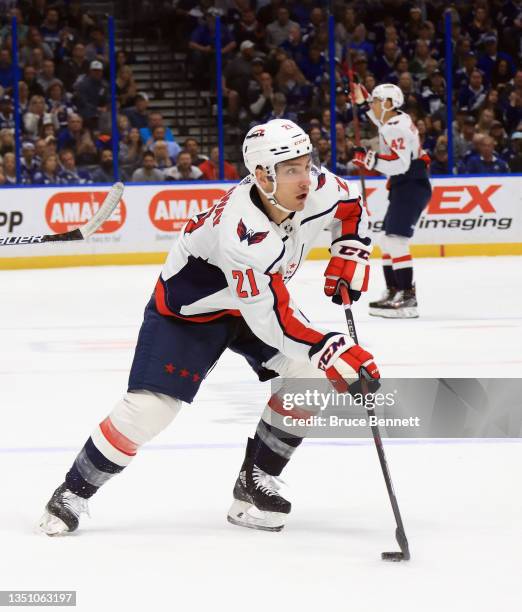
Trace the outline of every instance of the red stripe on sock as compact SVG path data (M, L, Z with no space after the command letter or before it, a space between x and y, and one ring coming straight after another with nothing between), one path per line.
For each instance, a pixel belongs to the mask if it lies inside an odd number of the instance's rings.
M136 456L138 445L124 435L116 429L109 416L100 424L100 428L104 436L112 446L124 454L130 456Z
M291 416L292 418L305 419L313 416L314 412L310 412L299 408L285 409L279 397L275 394L268 400L268 406L275 412L283 416Z
M406 261L410 261L412 260L412 256L410 255L406 255L398 258L394 258L392 259L392 263L398 263Z
M391 259L391 256L388 254L383 253L382 256L383 261L385 259Z

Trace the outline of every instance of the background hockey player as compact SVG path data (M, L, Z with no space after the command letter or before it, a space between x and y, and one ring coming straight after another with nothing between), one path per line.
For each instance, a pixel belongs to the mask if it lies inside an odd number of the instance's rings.
M203 380L227 348L245 357L262 382L279 375L285 379L323 377L346 384L356 379L359 372L377 380L379 374L372 355L354 343L347 334L320 331L307 320L292 301L285 286L299 268L319 233L330 228L332 236L331 259L326 269L325 293L336 300L340 281L347 285L354 300L368 287L370 243L366 216L357 190L326 170L311 168L311 144L307 135L291 121L275 120L251 129L244 140L243 156L250 175L230 191L214 207L189 220L169 254L144 315L125 396L91 434L65 478L50 499L39 525L50 536L74 531L90 497L115 474L121 472L131 461L139 448L171 423L184 402L192 402ZM234 500L227 518L236 525L280 531L290 510L290 503L277 493L277 478L303 438L280 424L280 404L272 398L263 414L253 439L248 440L245 459L233 491Z
M409 115L399 110L405 101L400 88L392 84L382 84L374 88L368 101L370 106L368 117L377 125L379 132L379 152L359 148L354 155L353 164L367 170L376 171L389 177L389 203L383 225L384 235L381 244L383 269L387 288L383 299L370 303L370 314L385 317L409 318L418 316L416 293L413 281L413 264L408 241L413 235L416 223L431 197L431 187L428 175L429 158L420 145L418 130ZM363 102L368 95L364 88L358 85L358 102Z

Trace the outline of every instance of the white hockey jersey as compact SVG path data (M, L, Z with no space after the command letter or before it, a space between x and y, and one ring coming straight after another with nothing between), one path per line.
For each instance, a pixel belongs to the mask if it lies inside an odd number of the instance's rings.
M429 165L429 159L421 147L417 128L408 114L398 111L398 115L394 116L382 125L378 125L379 133L379 149L375 170L389 177L405 173L409 170L412 160L422 159Z
M330 229L333 239L343 236L357 246L370 250L367 216L356 184L346 182L322 167L312 171L312 182L304 210L293 213L280 226L271 221L265 212L257 190L249 176L230 190L215 206L191 219L184 227L178 240L170 251L155 289L156 307L161 314L176 317L196 323L210 321L226 315L242 316L255 335L287 356L300 361L307 361L310 348L322 340L325 333L314 328L292 301L285 286L305 259L320 232Z

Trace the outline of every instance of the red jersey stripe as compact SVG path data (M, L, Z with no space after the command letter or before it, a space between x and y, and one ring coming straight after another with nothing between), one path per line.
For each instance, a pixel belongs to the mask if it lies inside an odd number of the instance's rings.
M270 274L270 287L274 296L274 307L278 321L285 335L295 341L306 344L311 346L319 342L323 339L323 334L307 326L294 316L294 312L289 303L290 297L280 273Z

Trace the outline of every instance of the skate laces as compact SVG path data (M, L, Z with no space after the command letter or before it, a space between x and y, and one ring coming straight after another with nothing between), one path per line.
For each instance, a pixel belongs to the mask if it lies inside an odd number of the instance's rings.
M69 509L78 519L81 513L86 513L90 517L89 509L88 504L88 500L77 495L67 489L61 494L63 506Z
M269 474L265 472L258 467L254 465L253 472L253 480L257 488L267 495L272 496L276 495L281 486L285 484L282 480L275 476Z

